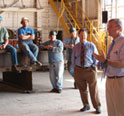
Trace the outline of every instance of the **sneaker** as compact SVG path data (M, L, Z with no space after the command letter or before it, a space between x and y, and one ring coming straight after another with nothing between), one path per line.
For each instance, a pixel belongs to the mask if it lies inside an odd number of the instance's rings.
M42 63L37 60L35 63L39 66L42 66Z
M101 109L100 108L96 108L96 114L100 114L101 113Z
M82 112L89 110L90 110L90 106L85 106L81 109L79 110L82 111L84 111Z
M58 90L54 88L55 89L53 89L49 92L56 92Z
M61 93L62 91L62 89L57 89L57 93Z

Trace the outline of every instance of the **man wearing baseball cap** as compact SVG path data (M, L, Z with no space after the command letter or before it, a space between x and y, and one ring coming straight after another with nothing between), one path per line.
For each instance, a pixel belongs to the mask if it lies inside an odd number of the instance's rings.
M0 17L0 49L4 49L10 52L12 57L12 71L18 71L18 66L17 53L16 48L9 44L9 38L8 40L9 36L8 32L6 28L2 26L2 23L3 19L1 15Z
M47 41L42 44L41 43L41 47L46 48L48 51L48 57L50 65L50 79L53 89L52 88L51 92L60 93L62 92L63 86L63 79L64 65L63 50L63 44L60 40L56 39L56 31L50 31L49 35L49 39L51 39Z
M74 76L74 70L71 66L71 60L72 50L75 45L80 42L80 40L78 36L77 35L76 29L73 27L71 28L70 29L71 36L63 41L64 45L64 46L66 49L66 55L67 63L68 71L72 76L73 78ZM77 86L76 88L76 84L74 81L74 87L76 90Z
M37 59L38 54L39 50L38 46L33 43L33 41L35 38L34 30L28 26L29 22L29 19L26 17L22 17L21 22L19 22L23 25L22 26L20 29L19 27L18 34L19 48L30 58L31 62L31 66L35 65L42 66L42 62L41 64Z

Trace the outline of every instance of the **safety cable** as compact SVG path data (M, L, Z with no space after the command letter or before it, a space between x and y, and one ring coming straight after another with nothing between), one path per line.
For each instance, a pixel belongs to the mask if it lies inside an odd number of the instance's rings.
M21 0L22 6L24 8L26 8L25 4L24 6L23 0Z
M41 9L42 7L40 1L41 0L37 0L40 7Z
M64 2L65 1L61 0L61 5L60 10L61 8L60 14L57 21L57 29L56 30L58 34L59 25L60 21L60 19L63 15L65 9L64 6Z
M6 5L4 0L3 0L3 4L5 8L6 7L8 6Z

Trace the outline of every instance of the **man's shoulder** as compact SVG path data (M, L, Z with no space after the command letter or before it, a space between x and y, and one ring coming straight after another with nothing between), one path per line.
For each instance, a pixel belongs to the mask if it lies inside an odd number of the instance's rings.
M60 40L56 39L55 42L63 44L64 43Z
M124 45L124 36L122 36L117 43L118 46Z
M29 29L33 30L33 28L29 27L26 28Z
M1 30L8 30L4 27L1 27Z
M64 39L64 43L66 41L70 41L71 39L71 37L67 37L69 38Z
M23 29L25 28L21 27L17 29L20 31L21 30L25 30Z
M33 28L29 27L26 28L26 29L23 27L21 27L17 30L33 30Z
M95 45L93 42L87 41L87 44L92 46L96 46Z

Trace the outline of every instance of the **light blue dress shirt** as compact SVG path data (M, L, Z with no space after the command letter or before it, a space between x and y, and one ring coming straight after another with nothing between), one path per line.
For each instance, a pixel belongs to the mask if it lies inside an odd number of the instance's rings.
M91 67L89 66L94 65L96 68L96 66L98 62L93 55L93 53L99 54L98 53L96 46L92 43L88 41L86 41L82 43L79 43L76 45L75 46L73 49L72 56L72 67L75 68L75 66L86 67ZM85 53L84 62L84 66L81 66L81 47L83 43L84 45Z
M121 33L121 35L113 41L115 41L115 43L110 54L110 56L108 60L113 61L123 61L124 63L124 37ZM111 77L112 76L124 76L124 68L116 68L109 65L108 64L106 71L105 75L106 73L106 75ZM110 48L112 44L111 44L109 48Z

